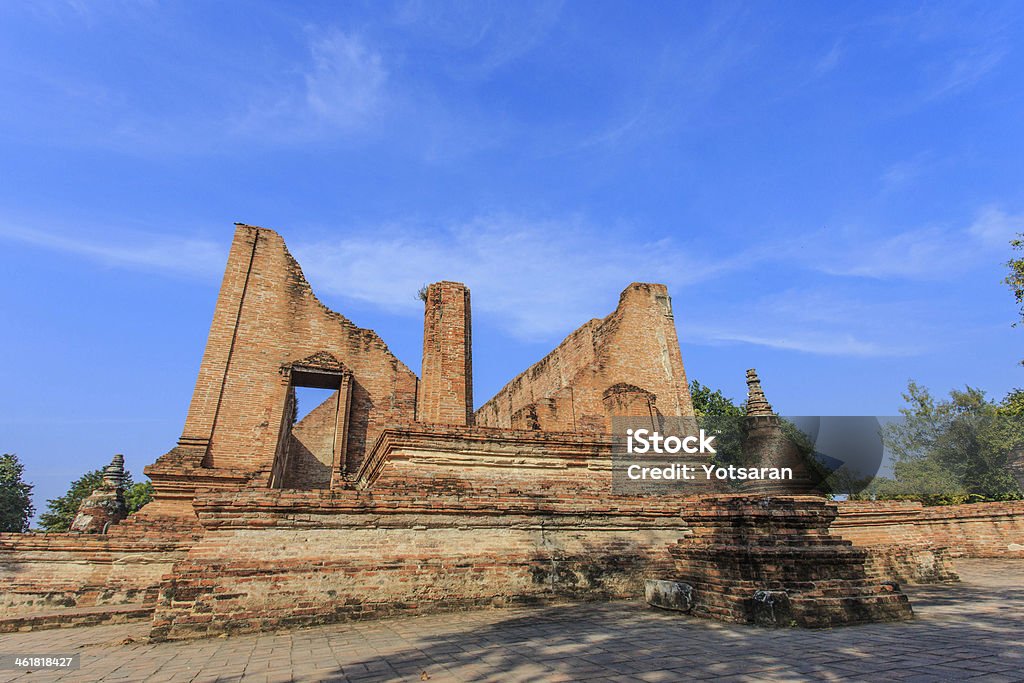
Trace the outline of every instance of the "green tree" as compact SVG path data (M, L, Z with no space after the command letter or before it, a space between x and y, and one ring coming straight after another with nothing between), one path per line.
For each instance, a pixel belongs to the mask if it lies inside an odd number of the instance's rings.
M716 449L715 462L722 465L737 464L743 464L742 445L745 434L744 426L745 406L736 404L719 390L713 390L694 379L689 385L694 409L700 427L709 433L716 434L715 445Z
M150 481L135 483L125 490L125 499L129 513L134 513L148 503L153 499L154 490Z
M2 454L0 458L0 532L24 532L28 531L30 519L35 511L31 501L31 494L33 486L23 480L24 467L15 454Z
M866 492L874 497L916 499L928 504L943 504L990 500L1008 500L1022 498L1022 491L1007 465L1009 453L1024 444L1024 396L1018 391L1012 392L1000 403L987 399L984 392L972 387L951 391L948 400L936 401L927 389L911 381L904 396L907 406L900 410L903 420L886 426L883 433L886 444L894 456L893 479L877 479Z
M1024 321L1024 257L1012 258L1006 262L1009 272L1004 279L1004 283L1009 286L1015 297L1016 303L1018 304L1020 320L1015 325ZM1013 249L1019 251L1024 251L1024 233L1018 233L1018 238L1010 241L1010 244Z
M102 468L87 473L72 482L67 492L61 497L47 501L47 511L40 515L39 525L45 532L64 532L68 531L83 500L102 484L103 478Z
M48 510L40 516L40 527L47 532L64 532L68 531L77 513L82 501L103 484L103 468L88 472L72 482L67 492L61 497L47 501ZM126 492L131 491L135 488L130 472L125 471L124 485Z
M737 405L719 390L713 390L695 380L690 383L691 395L695 413L698 419L699 426L709 433L716 433L714 463L719 465L756 466L758 462L748 462L750 455L743 452L743 445L747 432L745 404ZM813 456L814 450L813 445L808 438L792 421L780 418L781 429L788 439L793 442L817 478L823 481L828 475Z

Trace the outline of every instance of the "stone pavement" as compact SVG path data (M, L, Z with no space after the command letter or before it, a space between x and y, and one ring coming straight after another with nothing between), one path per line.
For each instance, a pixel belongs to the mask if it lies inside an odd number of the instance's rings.
M971 560L956 563L964 582L959 585L907 587L918 618L910 622L849 627L831 630L772 630L723 624L655 610L634 602L572 604L412 617L183 642L146 644L147 624L139 623L0 635L0 653L82 653L80 671L0 672L0 681L86 680L91 681L437 681L673 681L691 679L720 679L738 681L843 680L949 681L975 678L986 681L1024 681L1024 561Z

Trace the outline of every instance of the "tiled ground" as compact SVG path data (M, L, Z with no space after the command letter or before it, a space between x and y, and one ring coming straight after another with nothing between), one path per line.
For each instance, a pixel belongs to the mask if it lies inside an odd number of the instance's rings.
M673 681L689 679L764 680L875 680L949 681L976 678L986 681L1024 681L1024 561L974 561L959 563L963 585L908 588L918 618L908 623L871 625L822 631L772 630L726 625L650 609L639 603L626 602L482 611L329 626L275 633L162 644L145 644L146 624L79 628L0 636L0 653L81 653L82 669L74 673L0 671L0 680L183 681L389 681L393 680L468 681Z

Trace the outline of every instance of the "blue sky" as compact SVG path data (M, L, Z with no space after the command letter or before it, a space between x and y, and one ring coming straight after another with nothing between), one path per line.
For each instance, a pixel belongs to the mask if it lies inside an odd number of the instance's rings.
M665 281L671 290L689 376L742 399L745 368L758 367L770 401L788 414L894 414L910 377L940 393L971 383L997 397L1024 383L1022 339L1011 294L1001 283L1013 233L1024 228L1024 8L1018 3L279 3L47 2L0 3L0 302L4 387L0 417L0 450L19 453L37 487L36 506L61 493L69 480L123 452L134 474L173 445L182 427L235 220L281 231L322 299L361 326L375 329L410 367L419 371L423 305L414 296L424 282L461 279L473 289L475 395L479 404L587 319L606 315L629 281Z

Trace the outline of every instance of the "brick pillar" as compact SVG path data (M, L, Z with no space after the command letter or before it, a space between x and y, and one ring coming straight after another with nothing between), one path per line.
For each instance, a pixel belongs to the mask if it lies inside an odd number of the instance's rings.
M473 421L470 291L463 284L445 281L429 285L426 291L423 360L422 371L417 394L417 420L424 423L455 425L470 425Z

